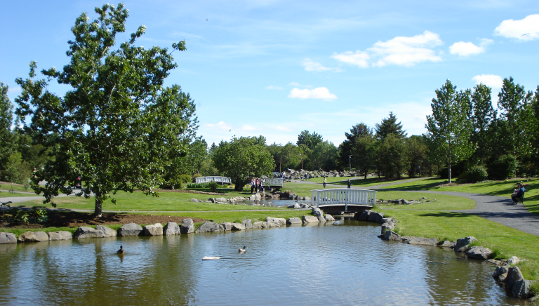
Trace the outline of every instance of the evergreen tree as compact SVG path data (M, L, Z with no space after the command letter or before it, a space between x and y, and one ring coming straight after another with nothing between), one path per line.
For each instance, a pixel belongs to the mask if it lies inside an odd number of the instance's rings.
M376 124L375 128L377 140L378 139L380 140L386 138L390 134L395 134L398 138L402 139L406 137L405 131L403 131L401 122L397 122L397 118L391 111L388 118L384 118L380 124Z

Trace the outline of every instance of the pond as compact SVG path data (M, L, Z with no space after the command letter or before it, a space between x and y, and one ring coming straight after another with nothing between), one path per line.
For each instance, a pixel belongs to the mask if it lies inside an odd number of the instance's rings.
M377 236L381 227L352 220L341 220L331 225L294 227L215 234L197 234L163 237L133 237L0 245L0 304L5 305L104 305L146 305L150 304L171 305L328 305L399 305L430 304L517 305L523 301L509 298L490 276L495 267L482 261L458 259L454 252L435 247L426 247L381 241ZM203 256L220 256L221 260L203 261ZM125 255L116 255L121 244L125 250ZM238 248L247 246L246 253L238 253Z

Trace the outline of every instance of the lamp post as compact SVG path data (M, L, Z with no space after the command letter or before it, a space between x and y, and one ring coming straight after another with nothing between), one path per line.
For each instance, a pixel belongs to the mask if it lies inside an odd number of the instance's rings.
M349 155L349 172L351 172L351 159L352 155Z
M300 155L301 163L301 168L303 171L303 161L302 154L298 154Z

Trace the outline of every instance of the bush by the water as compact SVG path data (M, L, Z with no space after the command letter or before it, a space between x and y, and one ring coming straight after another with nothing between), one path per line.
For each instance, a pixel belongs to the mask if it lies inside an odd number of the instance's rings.
M480 182L485 180L488 178L488 174L485 168L481 166L472 166L472 167L460 175L458 179L460 182L473 183Z

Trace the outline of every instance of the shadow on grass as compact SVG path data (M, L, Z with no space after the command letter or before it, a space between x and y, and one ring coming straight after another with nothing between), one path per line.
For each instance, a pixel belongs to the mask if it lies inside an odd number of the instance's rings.
M354 177L354 178L343 177L343 180L341 181L331 183L331 184L338 185L342 185L346 186L347 184L347 180L351 178L351 185L354 186L359 186L376 184L393 183L397 183L397 185L399 181L402 181L411 179L413 178L408 177L404 177L400 179L386 179L382 177L383 178L366 178L368 179Z
M436 178L430 178L419 181L422 183L413 184L405 186L397 186L394 188L383 188L383 190L399 190L410 191L431 190L435 190L439 185L444 184L438 181L441 179L434 177ZM430 183L426 183L424 182L429 182L430 180Z

